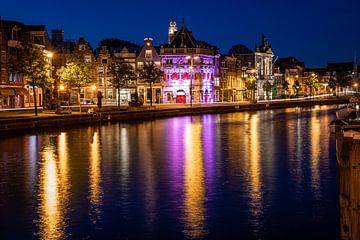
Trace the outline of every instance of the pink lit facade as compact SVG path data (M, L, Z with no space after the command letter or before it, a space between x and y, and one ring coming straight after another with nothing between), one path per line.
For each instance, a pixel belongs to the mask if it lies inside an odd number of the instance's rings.
M164 103L190 103L190 89L192 85L193 103L210 103L216 101L218 93L215 87L216 78L218 78L218 70L219 56L210 53L204 54L202 50L208 50L206 49L184 49L187 50L195 50L189 52L196 52L187 54L187 51L182 51L183 53L176 54L178 50L185 50L183 49L170 49L175 51L171 54L167 54L167 49L161 49L161 61L162 69L164 73L164 77L162 85Z
M163 103L181 103L186 104L190 103L190 96L192 92L192 103L211 103L217 101L219 94L219 90L218 86L219 80L219 56L211 45L201 41L197 41L192 35L192 32L182 26L180 30L173 33L173 31L169 37L170 43L160 47L161 68L164 73L162 84Z

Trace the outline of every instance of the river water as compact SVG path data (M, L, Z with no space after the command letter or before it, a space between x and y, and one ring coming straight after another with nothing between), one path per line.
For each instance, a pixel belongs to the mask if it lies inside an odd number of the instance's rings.
M121 123L60 129L34 134L0 136L0 239L337 239L339 234L339 206L336 174L335 139L329 132L328 125L335 116L335 107L317 106L312 108L295 108L265 111L178 117L133 123Z

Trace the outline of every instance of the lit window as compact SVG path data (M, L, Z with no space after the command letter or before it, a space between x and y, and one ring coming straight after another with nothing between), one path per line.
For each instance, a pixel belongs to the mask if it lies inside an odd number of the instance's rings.
M90 55L86 55L84 58L84 59L86 63L90 63L91 61L91 56Z
M145 58L148 59L152 59L152 50L146 50L145 53Z

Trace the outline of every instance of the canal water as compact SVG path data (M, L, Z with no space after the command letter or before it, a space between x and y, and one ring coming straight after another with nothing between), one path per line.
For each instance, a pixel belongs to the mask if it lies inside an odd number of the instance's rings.
M178 117L133 123L116 123L104 125L68 128L35 134L0 136L0 239L339 239L339 207L335 153L335 137L329 134L328 124L335 116L335 107L325 106L310 108L295 108L265 111Z

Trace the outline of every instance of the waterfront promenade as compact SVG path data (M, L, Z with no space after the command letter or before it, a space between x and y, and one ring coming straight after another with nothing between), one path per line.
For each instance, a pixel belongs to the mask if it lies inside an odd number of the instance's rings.
M43 110L40 107L38 116L34 116L33 109L29 108L25 109L11 110L7 110L0 111L0 133L15 131L25 131L35 129L40 129L50 127L58 127L68 125L77 125L93 123L101 123L113 121L140 121L148 119L169 117L185 115L207 114L262 110L271 109L293 107L304 107L316 105L322 105L343 104L348 102L348 98L330 98L326 99L285 101L264 101L256 103L241 102L235 103L194 104L193 106L181 104L182 105L174 104L170 105L161 104L152 106L134 107L122 106L120 111L116 106L103 106L100 111L96 105L82 105L82 112L79 111L79 106L71 106L71 113L67 113L57 114L53 111Z

